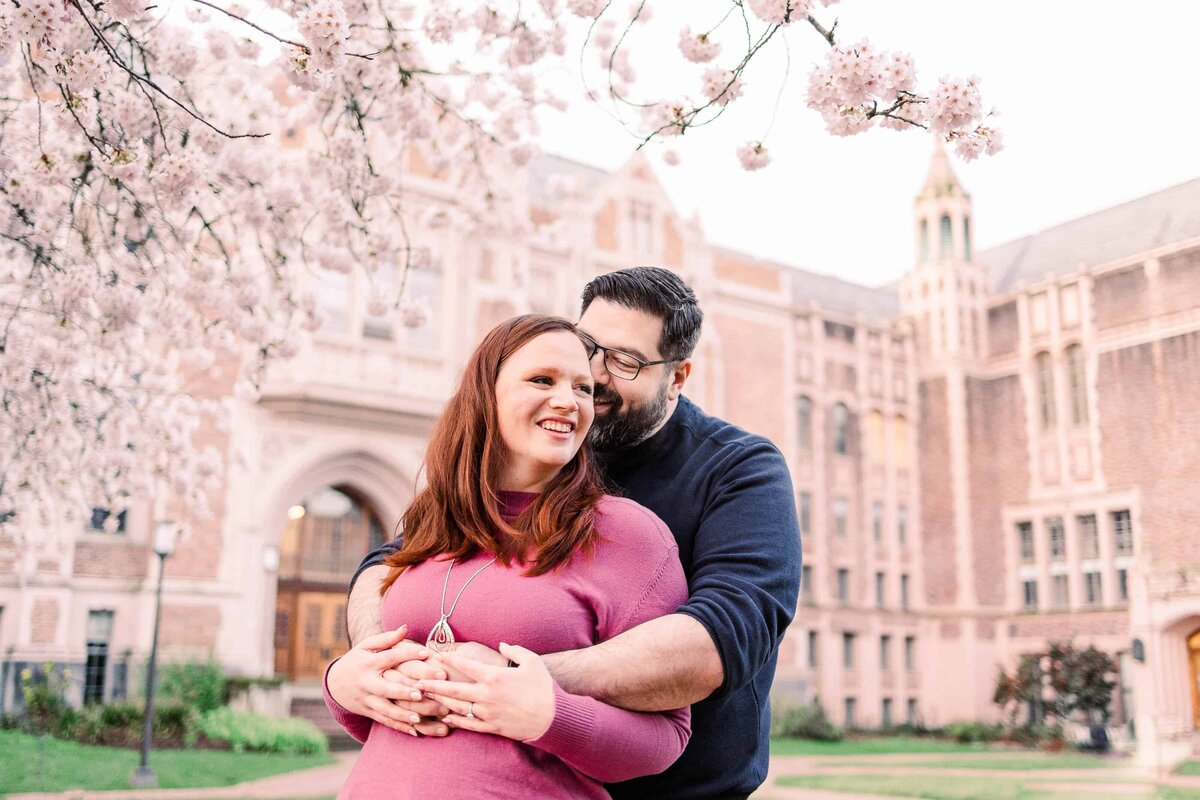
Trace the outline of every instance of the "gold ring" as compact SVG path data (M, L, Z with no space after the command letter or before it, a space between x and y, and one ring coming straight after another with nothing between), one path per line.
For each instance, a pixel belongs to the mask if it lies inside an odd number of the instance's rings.
M467 712L465 716L468 719L474 719L476 718L473 712L473 702L469 702L468 708Z

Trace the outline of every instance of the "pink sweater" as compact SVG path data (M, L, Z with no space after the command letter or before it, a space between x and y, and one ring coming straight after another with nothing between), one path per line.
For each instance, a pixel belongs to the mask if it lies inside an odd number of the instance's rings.
M365 747L338 798L386 798L608 798L602 785L663 771L681 754L690 735L689 709L660 713L637 713L615 708L588 697L569 694L555 686L555 719L541 737L523 742L459 729L446 738L412 737L348 712L325 693L332 716ZM527 578L519 565L507 569L499 561L481 572L465 590L449 621L457 641L478 641L495 649L502 640L543 654L586 647L608 639L643 622L672 612L687 599L687 587L673 536L656 515L632 501L607 496L600 502L597 526L601 536L592 559L578 557L553 573ZM439 616L439 604L449 562L435 558L407 570L392 586L382 604L384 630L408 623L412 640L423 641ZM481 554L453 567L446 595L447 611L466 580L492 556ZM534 494L504 492L504 515L510 519L533 502Z

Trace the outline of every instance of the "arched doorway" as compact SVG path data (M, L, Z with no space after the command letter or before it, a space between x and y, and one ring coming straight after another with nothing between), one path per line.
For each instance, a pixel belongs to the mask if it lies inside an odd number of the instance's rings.
M1193 728L1200 729L1200 630L1190 635L1187 641L1188 646L1189 672L1192 701L1193 721Z
M378 514L363 494L346 485L324 487L288 509L285 529L280 541L274 641L274 672L293 681L319 680L328 661L346 648L345 609L347 587L351 576L364 555L384 542L385 531Z

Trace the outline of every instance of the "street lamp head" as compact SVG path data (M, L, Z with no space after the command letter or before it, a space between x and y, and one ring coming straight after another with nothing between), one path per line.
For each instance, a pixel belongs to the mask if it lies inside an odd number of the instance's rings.
M156 554L163 558L171 555L175 549L178 533L178 525L172 520L161 520L156 523L153 544L153 549Z

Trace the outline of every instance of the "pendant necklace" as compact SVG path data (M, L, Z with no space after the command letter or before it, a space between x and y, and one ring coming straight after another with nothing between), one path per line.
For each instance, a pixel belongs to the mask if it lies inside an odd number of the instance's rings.
M455 637L448 623L448 619L453 613L461 596L469 584L484 570L490 566L496 561L498 557L494 557L472 574L460 589L453 602L449 611L446 611L445 602L449 578L454 564L453 559L447 570L439 609L440 619L431 630L426 641L426 646L438 653L443 652L455 643Z

